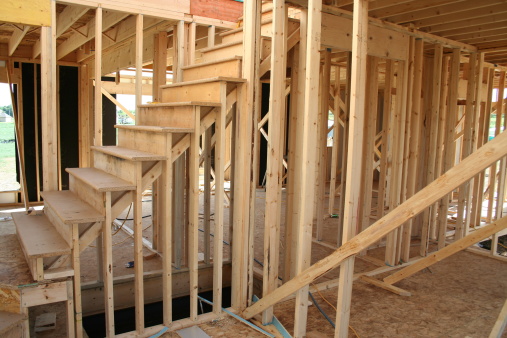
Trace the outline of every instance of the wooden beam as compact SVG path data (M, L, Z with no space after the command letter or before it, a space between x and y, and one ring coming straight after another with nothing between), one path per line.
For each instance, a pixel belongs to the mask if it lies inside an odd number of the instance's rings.
M9 56L12 56L15 51L24 37L28 31L30 27L31 26L25 26L21 29L15 29L13 33L9 40L8 45L8 50Z
M25 25L50 27L54 22L51 10L51 2L46 0L27 0L22 2L14 1L6 1L2 3L2 10L0 14L0 22L8 22Z
M58 190L57 153L57 125L56 111L57 107L56 78L56 59L55 55L56 39L56 28L54 24L50 27L41 27L41 41L42 45L41 58L41 114L42 136L42 159L43 187L45 191ZM56 2L52 0L51 3L52 22L54 23L56 18Z
M56 38L60 37L64 33L78 20L90 9L86 7L69 5L62 12L58 14L56 25ZM41 43L39 39L34 45L33 50L32 57L35 59L40 55L41 51Z
M364 119L366 99L365 95L366 87L366 68L368 41L368 0L354 0L352 54L351 75L350 110L347 160L345 201L342 242L343 246L357 234L360 223L359 206L361 199L362 177L355 172L361 172L363 165L363 159L362 152L365 135L363 134L365 121ZM350 315L350 308L352 292L352 280L354 272L354 256L346 258L340 269L340 280L338 288L338 296L335 337L347 337Z
M110 28L118 23L128 16L130 14L118 12L109 12L105 11L101 20L101 29L97 35L97 16L89 21L85 26L79 29L83 34L83 35L75 33L68 39L60 44L56 49L56 58L59 60L76 49L95 38L102 39L102 32ZM96 12L98 12L99 8L102 16L102 7L97 7Z
M406 267L383 279L386 284L393 284L413 275L418 272L458 252L463 250L480 241L489 237L494 234L499 232L507 228L507 217L503 217L497 221L472 232L442 249L429 255L421 260L407 267Z
M492 163L507 155L507 132L504 132L482 147L427 186L408 199L397 208L376 222L364 231L345 243L331 254L317 262L307 269L300 273L290 281L284 284L269 295L264 297L254 304L243 311L243 317L248 319L261 312L266 308L275 304L287 296L297 291L319 277L340 265L348 258L358 253L376 242L436 201L449 193Z

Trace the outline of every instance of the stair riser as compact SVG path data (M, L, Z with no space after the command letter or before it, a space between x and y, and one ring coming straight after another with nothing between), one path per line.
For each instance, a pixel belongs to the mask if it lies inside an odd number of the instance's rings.
M118 145L126 148L139 150L149 152L160 155L167 156L171 150L167 139L171 137L166 133L158 133L135 130L118 129Z
M233 45L205 52L202 55L201 61L204 62L209 62L234 56L242 56L243 54L243 47L242 43L241 43Z
M167 103L176 102L190 101L213 102L220 102L220 82L208 82L206 83L201 83L175 87L162 88L162 101ZM190 109L194 109L191 106ZM144 122L143 120L143 124L146 125Z
M130 183L135 184L136 172L136 163L128 160L123 159L97 151L94 151L94 167L116 176Z
M222 62L217 64L205 65L199 67L187 69L183 69L183 81L189 81L201 79L221 76L228 77L235 77L240 78L242 69L241 66L241 60L236 59L225 62Z
M194 106L166 107L155 107L139 107L136 116L137 122L136 120L137 125L187 128L194 128L195 122ZM182 92L182 88L170 88L162 89L162 95L164 102L177 102L179 97L177 96ZM200 96L193 93L189 96ZM173 97L175 101L168 101ZM151 152L154 149L150 149Z
M228 34L222 37L222 43L225 44L226 44L243 40L243 31L241 30L234 33Z
M44 207L44 212L47 217L52 224L68 245L72 247L72 226L64 223L53 210L49 205L45 204Z
M104 192L99 192L91 187L91 186L69 174L69 184L70 190L93 207L98 211L103 214L105 214L104 196Z

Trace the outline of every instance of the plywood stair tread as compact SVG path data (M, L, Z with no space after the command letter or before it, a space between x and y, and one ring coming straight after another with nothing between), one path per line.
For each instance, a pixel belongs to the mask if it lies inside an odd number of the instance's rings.
M190 128L171 127L159 126L155 126L133 125L115 125L115 128L119 129L136 130L149 132L160 133L190 133L194 132L194 129Z
M45 205L49 206L65 224L90 223L104 221L105 217L95 209L72 192L68 190L62 191L47 191L40 193L44 199Z
M216 102L196 101L189 101L185 102L180 102L158 103L154 103L144 104L138 105L138 107L143 108L148 108L165 107L169 107L190 106L207 106L218 107L221 105L220 102Z
M232 46L238 45L243 43L243 40L239 39L241 40L234 41L227 43L218 44L214 46L205 48L199 49L199 52L204 53L209 52L220 49L225 48Z
M246 80L241 78L224 77L218 76L220 77L215 77L211 78L188 81L177 83L164 85L160 87L162 88L166 88L179 87L189 85L199 84L203 83L216 82L224 81L231 82L235 82L239 83L246 82Z
M194 69L192 68L197 68L210 65L222 63L237 60L242 60L242 56L235 56L227 58L200 63L195 64L182 67L183 70Z
M18 213L11 213L16 226L18 237L27 256L31 258L50 257L71 254L71 249L69 246L58 232L45 215L41 213L33 215L27 215L23 212Z
M153 161L166 160L165 156L137 150L116 146L92 146L91 148L96 151L97 151L113 156L127 160L134 161Z
M0 311L0 335L2 335L6 333L27 318L26 317L26 316L22 314L10 313L11 312Z
M116 176L107 173L101 170L94 168L67 168L66 170L69 174L85 183L90 186L97 191L101 192L112 191L118 191L135 190L136 186Z

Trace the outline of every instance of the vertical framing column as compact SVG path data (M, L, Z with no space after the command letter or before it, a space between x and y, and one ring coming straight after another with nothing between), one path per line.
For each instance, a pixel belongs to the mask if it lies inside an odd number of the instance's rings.
M319 149L317 162L318 166L317 175L317 184L318 188L316 192L316 216L317 240L323 240L323 226L325 214L325 201L327 173L327 146L328 120L330 89L331 61L331 54L329 50L323 51L324 57L324 62L322 72L320 95L321 103L319 114L319 119L317 128L319 137L318 144L318 149Z
M410 134L409 157L407 181L407 198L409 198L416 192L417 174L417 170L419 163L419 146L420 126L422 125L421 96L422 83L424 43L422 39L416 39L414 47L414 77L412 91L412 102L410 114L411 114ZM403 233L404 237L402 252L401 257L404 262L408 261L410 252L410 242L412 230L412 220L409 220L406 232Z
M52 27L41 27L41 89L42 93L41 98L41 114L42 136L42 156L43 188L46 191L58 190L57 153L57 117L56 112L57 108L56 75L56 5L55 0L51 0L51 5Z
M434 52L432 77L431 96L430 108L431 116L429 133L428 160L426 174L426 184L430 184L435 178L435 172L436 162L438 155L437 151L439 124L440 120L439 116L443 113L440 109L442 70L443 47L442 44L436 44ZM421 256L427 256L428 242L430 236L432 215L437 206L436 204L424 210L423 216L423 220L421 238L421 248L420 252Z
M196 322L198 315L198 238L199 216L199 149L200 127L200 106L194 106L193 110L195 124L194 125L194 132L190 134L190 144L188 152L189 158L188 177L189 175L188 204L188 264L190 280L189 287L190 285L190 319Z
M455 129L457 118L457 114L458 108L457 104L460 66L460 49L454 49L452 54L450 75L449 82L449 93L447 102L448 106L445 135L443 160L442 167L442 173L444 173L454 166L455 160ZM439 226L445 228L447 225L447 214L449 206L449 195L444 197L443 197L440 203L439 216Z
M104 299L106 323L106 337L115 337L114 312L113 278L113 267L112 244L112 236L111 225L112 221L111 208L111 192L109 191L104 193L104 204L106 207L106 217L103 224L103 238L102 242L103 258L103 271L102 273L104 281Z
M235 198L233 214L233 245L232 252L231 303L233 308L240 311L246 308L247 302L249 273L250 249L250 221L251 177L250 172L252 160L251 156L252 152L251 148L253 127L253 114L255 103L255 85L258 80L258 69L256 65L256 56L259 52L258 47L259 41L258 28L256 24L260 16L260 0L251 0L244 3L244 19L243 32L244 36L243 49L243 77L247 82L237 88L241 104L237 117L236 139L234 181L234 194Z
M216 118L215 127L216 142L215 147L215 210L214 233L213 268L213 312L219 315L222 311L222 286L223 246L224 222L224 185L225 153L226 142L225 141L225 135L227 108L226 102L227 98L227 82L221 82L220 87L220 98L221 106ZM209 237L204 239L208 241Z
M163 324L168 327L172 322L172 236L172 228L171 224L172 210L172 179L173 175L172 146L172 134L168 133L166 137L166 147L167 149L166 154L167 158L163 163L162 173L159 179L160 179L159 188L162 193L160 196L160 205L165 206L160 211L160 220L163 225L161 228L161 244L163 255L163 270L162 274L163 284L162 290L163 300Z
M362 179L360 175L354 174L363 167L363 161L361 151L363 147L363 139L365 103L367 44L368 34L368 0L354 0L353 21L352 61L351 70L351 94L349 128L348 158L347 162L346 179L347 184L345 194L344 222L343 231L343 244L354 236L360 220L358 212ZM354 266L354 255L344 261L340 267L340 276L338 288L338 296L335 337L347 337L348 333Z
M103 142L102 108L102 94L101 90L102 62L102 7L96 7L95 26L95 57L94 76L95 80L94 97L94 146L102 146Z
M461 161L472 153L473 140L472 142L476 117L474 108L475 94L477 53L471 53L469 59L468 77L465 112L464 133L461 154ZM466 223L469 223L469 218L465 213L469 214L470 210L470 197L469 195L470 189L473 189L473 179L460 186L458 194L458 204L457 217L455 231L455 239L461 239L466 233Z
M321 36L322 0L309 0L308 5L308 11L306 45L306 69L304 75L304 100L302 145L301 149L302 153L301 161L295 165L302 166L300 180L304 179L296 193L299 197L299 209L298 230L296 236L297 240L296 253L296 275L311 265L311 254L312 232L315 192L315 178L316 154L315 150L318 141L317 134L314 129L318 122L318 116L319 102L313 98L318 97L319 85L319 78L313 75L319 74ZM294 331L294 337L304 337L306 333L306 327L308 307L308 284L296 292L296 301Z
M286 127L282 124L286 112L285 95L286 62L287 10L284 0L275 0L273 4L273 31L271 53L270 104L268 116L269 122L269 127L266 174L266 188L264 230L264 262L263 285L263 296L271 293L277 286L278 280L280 227L281 217L281 201L283 146L283 134L281 130ZM269 307L263 314L263 323L267 324L273 321L273 308Z
M136 332L141 335L144 331L144 285L143 266L142 223L142 161L136 164L136 188L134 200L134 234L135 288L135 294ZM143 14L138 14L136 18L136 36L135 40L136 54L135 66L136 70L135 79L135 89L136 107L142 103L142 69L143 47Z

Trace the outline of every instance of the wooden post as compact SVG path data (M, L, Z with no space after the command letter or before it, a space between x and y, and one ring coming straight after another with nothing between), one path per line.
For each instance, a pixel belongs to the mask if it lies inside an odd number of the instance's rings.
M104 192L104 202L106 213L104 222L102 226L103 230L102 243L103 263L102 266L103 269L102 274L104 281L104 301L105 307L106 329L106 337L115 337L114 310L113 279L113 265L112 242L112 234L111 225L112 221L111 208L111 192Z
M444 145L444 159L442 165L442 174L454 166L455 158L455 128L456 124L458 107L457 104L459 79L460 61L460 49L454 49L452 54L450 75L449 82L449 93L447 103L448 107ZM440 227L447 227L447 214L449 206L449 197L445 196L440 202L439 219Z
M431 93L430 110L429 144L427 152L428 156L428 160L426 174L426 184L431 183L435 178L435 166L437 154L436 150L438 137L440 114L442 114L440 109L441 89L442 60L443 56L443 48L442 44L436 44L435 47L433 61ZM430 214L435 206L432 207L424 211L421 238L421 248L420 252L421 256L426 256L427 252L427 244L429 239L431 228L430 224L431 220Z
M352 34L353 32L352 49L351 80L349 132L346 178L347 185L344 198L345 202L343 236L342 243L349 241L356 233L360 221L358 212L362 179L356 172L361 170L363 166L363 160L361 152L363 148L364 137L363 133L364 127L366 76L367 43L368 39L368 0L354 0L353 21ZM347 337L349 324L352 289L352 281L354 270L354 257L348 257L340 267L340 279L338 289L338 297L336 321L335 337Z
M220 86L220 101L222 104L220 110L217 114L215 126L216 139L215 150L215 215L213 265L214 270L213 275L213 312L219 315L222 311L222 300L223 248L224 226L224 190L225 150L226 144L225 135L227 108L226 102L227 100L227 82L222 82Z
M189 165L187 173L189 177L188 200L188 262L190 281L189 285L190 287L190 319L196 322L198 315L198 249L199 205L199 149L200 127L200 114L198 106L194 106L195 121L194 132L190 134L190 144L188 153L189 157Z
M97 7L95 11L95 47L94 76L95 80L94 97L94 119L95 123L94 128L94 146L102 146L103 142L102 107L102 93L101 88L102 66L102 7Z
M437 178L443 173L444 149L444 142L446 133L447 107L446 97L447 97L449 86L449 69L450 59L449 55L444 57L441 81L442 85L441 90L439 125L437 147L437 157L435 173ZM445 246L447 225L447 220L445 219L443 223L441 221L437 221L437 210L439 210L440 205L439 201L432 206L430 218L430 224L434 224L438 229L438 248L441 249Z
M414 75L411 112L412 117L410 127L410 134L409 157L407 180L407 198L410 198L416 191L416 185L418 173L417 169L419 162L419 143L420 129L423 121L423 117L421 109L421 95L422 83L424 43L422 39L416 39L414 49ZM410 242L412 230L412 221L409 220L407 232L403 234L404 236L404 244L401 257L404 262L408 262L410 251Z
M52 27L41 27L41 115L42 137L42 158L43 188L45 191L58 190L57 156L57 124L56 109L57 105L56 78L56 28L54 24L56 21L56 2L51 0L52 23Z
M251 146L253 127L253 122L252 118L254 109L255 85L257 78L256 57L259 51L257 47L259 40L256 30L256 23L260 18L260 0L254 0L245 2L244 13L243 73L246 83L238 87L238 102L242 103L237 116L236 147L234 181L234 192L235 200L234 207L233 240L231 289L232 287L231 304L234 309L240 311L246 308L248 291L248 269L250 260L254 258L250 256L250 245L253 245L250 234L250 217L251 181L250 170L252 161L251 154Z
M477 132L474 128L476 118L474 105L476 90L476 80L477 53L471 53L469 58L468 79L465 111L464 134L461 155L462 159L468 156L473 150L473 133ZM465 215L465 211L469 216L471 203L470 202L470 191L473 187L473 180L465 183L459 190L458 195L458 203L457 216L455 230L455 239L461 239L468 232L466 229L471 217Z
M286 63L287 9L284 0L275 0L273 4L273 32L271 53L270 103L268 116L269 120L268 149L266 172L266 187L264 231L264 262L263 285L263 295L269 294L277 287L278 281L280 225L281 217L281 202L283 146L283 134L281 130L285 127L282 122L286 113L285 96ZM263 314L263 324L270 324L273 319L273 308L269 308Z
M334 101L333 114L334 118L333 131L333 139L331 155L331 163L330 178L328 212L329 216L335 214L334 209L336 193L338 160L339 140L339 134L341 127L340 120L341 122L341 111L340 104L342 101L340 91L340 79L341 67L337 66L338 67L334 67L335 71L334 91L333 95L334 97Z
M329 50L326 50L322 52L324 56L324 63L322 67L322 77L320 83L320 106L317 129L319 139L318 140L317 175L316 186L317 184L316 195L316 236L319 241L323 239L323 226L325 215L325 202L327 175L327 146L328 124L330 89L331 63L331 54Z
M203 213L204 247L204 260L206 264L210 264L211 260L211 247L210 243L211 237L210 225L211 221L211 137L211 128L210 128L204 132L203 139L203 150L204 164L203 162L204 170L204 208ZM217 207L217 201L215 196L215 210ZM218 192L218 188L216 186L216 180L215 182L215 191ZM215 221L216 219L216 213L215 215ZM215 170L216 173L216 167Z
M361 214L359 222L361 231L365 229L369 226L370 222L371 206L372 202L374 150L377 119L378 89L378 59L370 55L367 60L367 72L369 81L366 90L365 96L368 102L365 106L365 125L364 127L365 133L362 153L364 158L362 177L363 185L361 195L361 203L359 209Z
M303 180L296 194L299 196L298 230L296 236L296 275L310 266L314 206L315 190L315 182L316 148L318 140L314 127L318 122L318 114L319 102L313 98L318 97L319 83L319 78L313 75L319 74L320 60L321 14L322 1L318 0L310 0L308 4L306 39L306 69L304 75L304 104L303 119L302 150L301 162L296 165L302 166L301 175L298 179ZM296 300L294 332L294 337L304 337L306 333L306 328L308 305L308 286L296 291Z
M172 218L172 188L173 184L172 180L173 176L173 167L171 154L172 142L172 134L168 134L166 140L167 144L166 145L167 149L166 153L167 158L163 163L162 174L161 174L159 186L160 192L160 205L165 206L160 210L159 219L163 225L161 228L161 246L163 254L162 262L163 274L163 285L162 289L163 299L163 324L168 327L172 322L172 247L172 227L170 226Z

